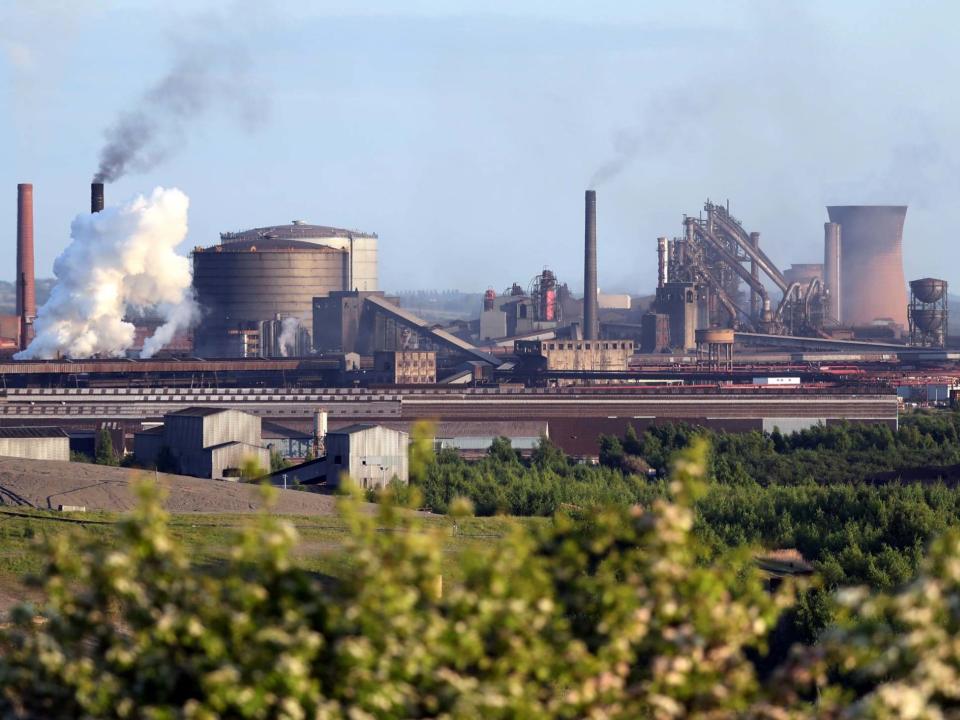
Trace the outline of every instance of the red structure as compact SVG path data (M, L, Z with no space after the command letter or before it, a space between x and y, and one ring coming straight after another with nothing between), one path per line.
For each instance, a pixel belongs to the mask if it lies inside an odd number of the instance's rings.
M20 349L26 348L33 336L33 321L36 315L34 261L33 185L28 183L20 183L18 187L17 226L16 294L16 313L20 320Z

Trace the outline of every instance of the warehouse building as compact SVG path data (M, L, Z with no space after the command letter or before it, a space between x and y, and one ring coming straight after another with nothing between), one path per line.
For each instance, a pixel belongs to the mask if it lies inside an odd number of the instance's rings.
M346 475L363 489L379 489L396 480L404 484L409 482L408 448L410 443L408 433L373 424L354 424L327 433L324 439L326 453L324 457L271 473L267 478L272 484L283 487L298 483L304 485L318 486L326 490L335 490Z
M42 460L49 460L70 461L70 439L66 432L58 427L2 427L0 431L0 456Z
M135 456L138 462L146 466L173 465L163 468L182 474L215 479L239 479L245 466L252 465L262 470L270 467L270 451L263 446L260 417L237 410L208 407L192 407L164 415L164 424L135 434Z

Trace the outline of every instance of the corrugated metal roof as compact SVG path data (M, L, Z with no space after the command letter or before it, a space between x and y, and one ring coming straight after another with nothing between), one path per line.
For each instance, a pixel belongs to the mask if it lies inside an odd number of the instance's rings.
M168 413L165 415L179 416L203 417L230 411L230 408L202 407L195 406Z
M162 435L164 432L164 425L160 425L145 430L137 431L134 435Z
M330 431L327 433L331 435L336 434L352 434L376 428L378 426L374 424L364 423L358 423L339 428L334 431Z
M32 438L50 438L69 437L65 431L59 427L48 426L46 427L4 427L0 428L0 438L7 439Z

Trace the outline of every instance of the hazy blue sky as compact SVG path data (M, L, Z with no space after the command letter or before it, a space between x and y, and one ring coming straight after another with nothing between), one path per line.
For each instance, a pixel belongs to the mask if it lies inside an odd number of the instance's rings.
M824 204L909 203L904 248L907 276L944 276L960 289L957 240L951 227L960 190L960 45L960 2L506 2L180 2L3 0L0 6L0 229L4 277L13 278L16 182L35 183L37 272L45 276L67 241L71 217L88 206L88 188L108 127L166 72L183 37L210 41L214 53L250 61L245 81L187 129L182 150L149 172L128 176L107 188L109 203L161 185L184 189L191 199L189 239L182 250L217 242L219 232L298 219L379 232L381 277L385 289L506 287L512 281L526 282L546 264L578 291L582 285L582 193L599 169L623 161L622 171L598 185L600 288L647 292L656 281L655 236L679 234L683 213L698 213L705 198L726 200L780 266L821 260Z

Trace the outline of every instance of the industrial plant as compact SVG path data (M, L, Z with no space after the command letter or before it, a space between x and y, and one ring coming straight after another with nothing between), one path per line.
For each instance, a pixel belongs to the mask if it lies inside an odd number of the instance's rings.
M440 323L420 317L379 287L378 234L300 221L220 234L219 242L192 250L181 306L156 317L138 307L119 313L121 343L87 356L32 346L49 310L37 307L34 274L33 185L17 187L16 315L0 317L0 349L23 358L0 362L0 427L58 427L75 442L89 442L91 433L109 426L124 450L155 458L178 417L228 417L234 411L253 415L264 431L183 445L181 453L197 452L197 475L230 477L245 446L263 458L269 445L295 461L303 459L317 411L329 418L331 433L361 424L407 434L420 419L440 423L449 447L471 448L497 434L547 434L571 455L593 456L599 436L670 419L732 430L793 430L833 422L880 422L896 428L899 408L914 388L934 382L960 388L957 369L960 354L949 351L947 282L925 277L907 284L903 270L904 206L831 206L826 209L822 263L777 264L764 248L761 233L733 215L729 205L706 201L701 212L680 217L680 233L655 237L639 260L657 264L657 285L652 297L600 293L597 191L584 192L583 294L579 298L550 267L529 271L531 280L481 294L472 315ZM103 182L94 182L90 194L90 213L109 220ZM176 205L177 197L163 195L154 202Z

